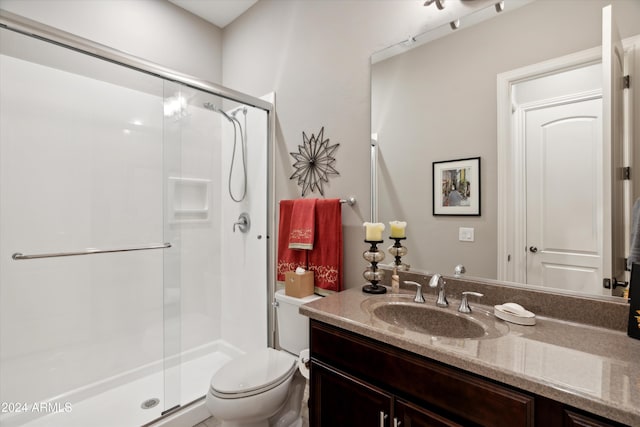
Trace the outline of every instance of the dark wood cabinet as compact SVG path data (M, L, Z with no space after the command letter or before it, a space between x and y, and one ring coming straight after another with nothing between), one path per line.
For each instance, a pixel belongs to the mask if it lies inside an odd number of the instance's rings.
M324 426L355 426L432 427L463 427L459 424L448 420L432 412L408 402L396 398L392 395L378 388L362 382L352 377L340 373L315 362L312 362L312 376L313 398L308 405L315 408L312 412L313 425Z
M457 427L493 426L518 427L618 427L622 425L568 407L558 402L474 375L384 343L313 320L310 324L311 378L309 407L311 427Z
M385 425L391 414L392 402L392 396L388 393L351 377L342 374L315 363L312 367L313 377L312 381L313 389L313 398L308 405L315 408L312 412L315 426L378 426Z

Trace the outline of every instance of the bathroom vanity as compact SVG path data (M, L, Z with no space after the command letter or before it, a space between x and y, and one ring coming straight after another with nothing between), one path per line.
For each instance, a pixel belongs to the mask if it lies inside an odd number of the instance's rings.
M640 426L640 341L631 339L622 332L539 316L535 326L508 324L492 316L490 307L471 304L474 310L469 316L457 313L457 302L450 298L450 307L442 309L435 307L435 298L428 296L424 306L424 316L429 318L432 310L445 310L448 316L468 317L460 320L484 323L489 333L483 337L467 338L458 331L437 336L424 331L412 319L405 323L401 315L405 308L414 306L412 294L372 296L353 288L301 307L300 312L310 317L311 381L309 406L311 426L387 426L392 427L423 426ZM399 307L398 315L392 319L382 319L374 308L388 305Z

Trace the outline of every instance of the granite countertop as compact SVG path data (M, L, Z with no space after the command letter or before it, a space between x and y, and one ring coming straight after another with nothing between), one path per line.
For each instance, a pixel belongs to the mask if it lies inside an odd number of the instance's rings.
M467 339L435 337L401 328L382 322L370 314L366 308L375 298L389 298L390 294L378 295L365 294L359 289L350 289L300 306L300 313L313 319L345 329L432 359L566 404L632 426L640 426L640 340L631 339L623 332L539 316L535 326L524 326L508 323L493 317L491 319L505 335L479 339ZM476 313L486 312L492 313L494 308L470 302ZM441 310L456 312L459 302L451 299L449 307ZM427 304L436 305L434 296L425 296ZM410 303L412 293L401 290Z

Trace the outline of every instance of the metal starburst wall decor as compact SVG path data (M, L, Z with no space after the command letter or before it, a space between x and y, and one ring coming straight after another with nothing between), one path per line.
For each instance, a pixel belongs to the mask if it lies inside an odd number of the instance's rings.
M298 152L291 152L290 155L296 160L293 166L296 170L294 174L291 175L290 179L297 179L297 184L302 187L302 198L309 192L313 192L317 189L324 197L323 183L328 182L328 175L339 175L339 173L333 166L336 159L332 156L340 144L329 145L329 139L324 139L324 127L322 127L317 137L313 134L309 138L303 131L303 145L298 145Z

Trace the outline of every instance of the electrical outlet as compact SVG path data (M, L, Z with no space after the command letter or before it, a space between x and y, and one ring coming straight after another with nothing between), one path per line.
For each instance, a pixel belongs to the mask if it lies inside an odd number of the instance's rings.
M474 241L474 228L460 227L459 230L459 241L472 242Z

